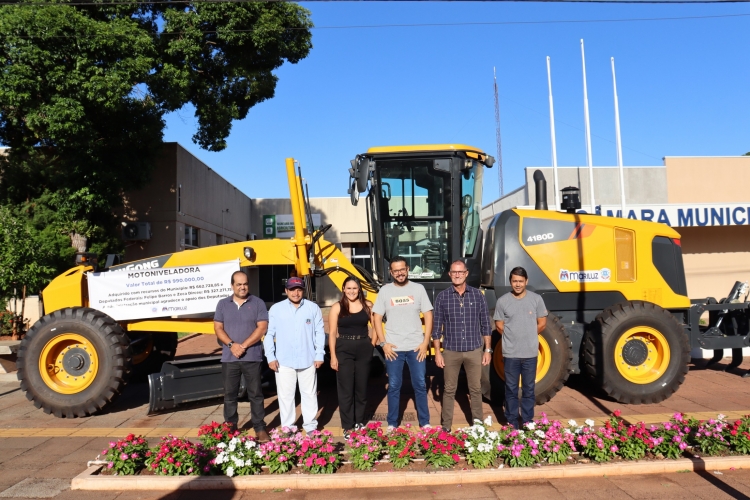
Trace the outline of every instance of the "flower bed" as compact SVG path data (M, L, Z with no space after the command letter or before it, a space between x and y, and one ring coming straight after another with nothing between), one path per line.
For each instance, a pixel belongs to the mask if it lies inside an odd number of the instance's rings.
M411 469L415 461L425 463L421 467L455 470L460 461L464 470L503 466L524 467L593 461L597 463L644 459L677 459L687 452L711 456L750 455L750 415L729 423L723 415L706 421L695 420L678 413L661 425L628 424L620 418L620 411L615 411L602 427L596 427L590 419L580 425L575 421L562 422L548 419L545 415L517 430L507 426L492 431L490 418L450 433L440 428L418 429L407 425L387 433L379 423L370 423L364 428L352 432L344 444L345 448L334 442L330 431L315 431L305 436L294 427L273 429L270 442L258 444L254 438L216 423L201 427L198 444L171 436L163 437L158 445L150 449L142 436L131 435L110 445L104 452L104 474L130 475L142 472L160 475L224 475L283 474L294 470L314 474L331 474L347 464L343 471L368 471L381 464L380 470Z

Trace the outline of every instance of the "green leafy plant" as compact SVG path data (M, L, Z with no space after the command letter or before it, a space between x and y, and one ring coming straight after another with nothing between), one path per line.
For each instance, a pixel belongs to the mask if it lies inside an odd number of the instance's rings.
M148 456L148 444L142 436L136 436L131 433L124 438L116 441L111 441L108 448L102 451L103 460L107 461L106 470L110 471L117 475L132 475L142 468Z
M406 467L417 455L420 451L416 435L412 433L409 424L404 428L398 427L388 434L386 444L390 461L394 469Z
M186 440L169 435L162 438L159 445L149 450L146 465L151 471L158 475L198 475L202 472L207 473L211 470L208 461L208 455L200 444L195 444Z
M438 468L442 468L451 467L460 461L460 453L464 445L464 441L460 438L438 427L423 430L417 434L417 439L426 463Z

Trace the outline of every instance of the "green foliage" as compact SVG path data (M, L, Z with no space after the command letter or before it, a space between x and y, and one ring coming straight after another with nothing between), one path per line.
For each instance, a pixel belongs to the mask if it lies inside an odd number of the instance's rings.
M43 232L35 231L28 221L15 215L8 207L0 206L0 297L5 298L20 295L21 287L25 284L29 292L38 291L45 282L53 276L55 270L49 263L54 260L54 256L50 251L50 246L44 244L40 236Z
M103 0L92 0L90 5L68 5L68 0L28 0L0 6L0 56L4 62L0 78L0 144L10 148L0 158L0 205L8 207L1 223L6 234L23 232L25 242L35 241L35 247L16 241L13 251L3 248L0 266L14 277L0 277L0 297L11 280L38 289L43 281L72 265L69 233L87 236L92 251L103 253L122 249L113 212L122 202L123 192L140 188L148 182L162 145L165 114L188 105L194 107L198 125L193 141L210 151L224 150L233 120L244 119L253 105L273 97L277 78L272 72L286 61L296 63L307 56L312 46L308 10L289 2L195 3L147 3L113 4ZM10 211L17 222L15 226L6 220ZM27 260L33 255L38 270Z

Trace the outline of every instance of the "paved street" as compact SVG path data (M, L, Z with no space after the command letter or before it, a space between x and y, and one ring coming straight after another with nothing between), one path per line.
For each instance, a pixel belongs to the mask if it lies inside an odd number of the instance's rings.
M145 383L131 383L110 411L104 414L80 419L59 419L45 414L27 401L15 382L1 382L0 390L0 498L17 497L92 498L100 500L138 498L164 498L164 494L146 495L137 493L69 492L70 479L84 469L86 461L95 458L112 437L121 437L131 432L157 437L170 433L193 437L201 424L222 420L222 405L218 401L152 417L146 416L149 389ZM627 498L745 498L750 494L750 471L737 470L716 474L675 473L655 476L543 481L530 484L474 485L428 488L313 492L295 491L274 493L283 498L363 498L388 496L418 498L506 498L522 496L528 498L580 498L581 490L586 490L586 497ZM549 403L537 408L537 415L544 410L551 418L568 419L593 418L600 421L618 407L629 421L663 422L676 410L704 418L723 413L731 417L750 413L750 379L740 378L741 370L729 374L723 370L728 360L721 364L707 369L703 360L693 365L685 383L673 397L657 405L622 405L589 388L584 377L572 377L570 384ZM320 423L337 434L341 432L335 392L335 379L328 378L320 383ZM383 419L386 410L385 393L387 379L384 375L371 380L369 396L372 406L370 410L376 419ZM185 356L211 352L217 346L212 335L185 340L179 344L178 355ZM429 369L431 418L433 424L439 424L441 381L440 370ZM454 425L465 425L469 409L465 385L459 391L455 411ZM278 424L278 408L274 395L270 393L266 399L266 420L270 427ZM404 392L404 422L417 420L407 385ZM260 492L219 492L217 498L256 498ZM249 403L240 403L240 412L243 424L249 415ZM500 417L500 409L485 402L485 413ZM197 495L184 492L168 498L189 498ZM750 369L750 362L745 362L739 370Z

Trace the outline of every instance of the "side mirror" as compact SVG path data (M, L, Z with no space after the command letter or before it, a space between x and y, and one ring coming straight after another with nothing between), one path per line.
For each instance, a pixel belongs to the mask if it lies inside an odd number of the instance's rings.
M356 180L356 188L360 194L361 193L366 191L370 173L374 166L374 162L368 158L359 155L351 161L352 168L350 170L350 176Z
M357 206L359 199L359 191L357 190L356 181L357 180L353 179L352 178L350 187L348 191L350 195L350 199L351 203L353 206Z

